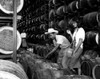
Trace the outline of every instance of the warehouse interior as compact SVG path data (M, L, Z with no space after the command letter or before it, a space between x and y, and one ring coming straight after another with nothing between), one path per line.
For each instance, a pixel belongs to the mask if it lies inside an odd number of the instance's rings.
M0 53L0 78L15 79L100 79L99 71L100 69L100 41L99 43L100 37L100 0L0 0ZM58 40L62 39L66 38L67 43L68 47L64 48L60 47L63 45L58 43ZM62 38L58 38L58 39L55 37L53 40L53 35L55 36L62 36ZM60 56L61 58L60 65L58 61L58 60ZM48 33L51 28L52 29L52 33ZM53 43L55 39L57 45ZM75 33L76 37L73 38L74 34ZM57 49L56 46L60 46ZM80 31L79 33L79 29L81 29ZM77 29L77 34L76 32Z

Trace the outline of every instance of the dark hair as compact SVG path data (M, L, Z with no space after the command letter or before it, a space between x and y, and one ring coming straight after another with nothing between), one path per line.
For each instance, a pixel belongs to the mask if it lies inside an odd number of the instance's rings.
M77 23L77 27L80 27L81 21L82 19L78 17L74 17L74 18L69 19L68 24L70 25L74 25L72 24Z
M76 23L78 24L77 20L76 20L72 18L72 20L71 18L68 22L69 25L74 25L72 24Z

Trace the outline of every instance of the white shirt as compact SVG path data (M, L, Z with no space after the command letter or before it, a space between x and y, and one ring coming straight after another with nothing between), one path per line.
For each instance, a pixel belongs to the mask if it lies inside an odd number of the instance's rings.
M76 42L75 46L77 46L78 43L80 38L84 41L85 39L85 30L83 28L79 28L76 30L75 31L73 35L73 41L75 38ZM81 48L83 48L83 42L81 45Z
M56 35L56 40L53 40L54 46L57 46L55 45L60 44L60 48L65 48L69 46L70 44L70 43L66 37L61 35Z

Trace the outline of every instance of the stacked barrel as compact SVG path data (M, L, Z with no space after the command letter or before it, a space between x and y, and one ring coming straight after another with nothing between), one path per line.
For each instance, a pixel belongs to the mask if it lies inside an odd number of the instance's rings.
M24 10L21 12L22 18L18 23L18 28L20 31L21 32L26 32L27 34L27 38L28 42L38 44L46 44L43 42L46 42L46 38L47 38L45 34L44 33L45 31L48 27L47 23L48 25L48 1L45 0L45 1L38 0L33 2L25 0L27 1L24 3L26 3L25 6Z

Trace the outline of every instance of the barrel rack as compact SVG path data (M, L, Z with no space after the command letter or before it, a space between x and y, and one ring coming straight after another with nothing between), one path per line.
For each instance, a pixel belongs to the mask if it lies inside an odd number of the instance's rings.
M13 62L17 63L17 51L16 53L17 47L17 34L16 36L17 32L17 19L21 19L20 18L19 14L17 17L17 3L16 5L17 1L18 0L13 0L13 6L14 4L13 12L14 10L13 16L7 16L3 17L5 16L0 16L0 20L2 20L2 21L7 19L8 20L12 20L13 26L13 30L14 28L13 33L13 54L9 55L0 55L0 59L11 58L13 59Z

